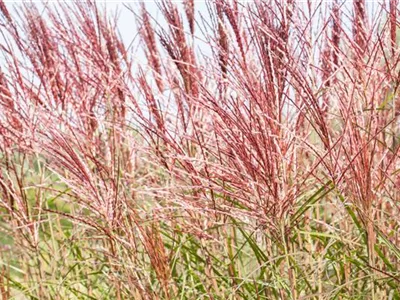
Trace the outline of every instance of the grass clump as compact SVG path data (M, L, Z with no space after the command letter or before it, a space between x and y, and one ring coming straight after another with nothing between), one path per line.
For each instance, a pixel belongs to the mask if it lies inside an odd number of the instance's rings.
M165 0L153 4L158 14L150 13L144 4L120 7L132 16L137 39L130 43L119 37L118 17L94 2L0 4L1 48L0 107L0 294L6 299L400 299L399 178L398 129L399 48L397 41L397 0L386 3L346 2L256 1L248 3L221 0L199 3L189 0L178 3Z

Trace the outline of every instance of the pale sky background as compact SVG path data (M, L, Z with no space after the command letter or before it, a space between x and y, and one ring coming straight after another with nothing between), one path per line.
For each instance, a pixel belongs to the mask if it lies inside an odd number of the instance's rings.
M111 0L94 0L101 6L105 6L107 11L111 13L115 12L117 10L119 13L118 28L124 41L128 45L134 39L137 34L135 19L132 12L128 10L125 6L129 6L134 10L139 11L139 4L143 2L146 4L147 9L157 21L162 25L166 24L158 11L157 2L161 2L156 0L140 1L135 0L131 1ZM367 0L367 11L371 18L380 6L381 3L389 3L390 0ZM203 16L207 16L206 1L204 0L195 0L195 7L197 14L201 12ZM12 4L16 4L26 2L36 3L40 8L42 1L40 0L3 0L11 9ZM339 2L344 3L342 8L345 13L350 16L353 4L353 0L342 0ZM304 5L304 9L307 9L307 0L297 0L298 5ZM314 26L318 31L318 16L317 14L313 20ZM334 0L323 0L324 5L331 5ZM46 3L71 2L67 0L64 1L50 0ZM253 2L249 0L240 1L242 4ZM315 5L322 1L310 0ZM172 0L176 3L183 3L180 1ZM208 0L208 2L212 2L212 0ZM351 32L351 28L347 29ZM199 34L199 30L195 33ZM184 12L182 8L182 15Z
M132 57L136 63L142 64L145 63L145 54L137 46L138 38L135 18L134 13L124 6L130 6L133 11L140 12L139 7L140 1L134 1L99 0L95 1L101 6L105 6L107 12L111 15L117 11L119 15L118 22L118 29L126 46L130 45L135 38L135 45L130 49ZM157 1L144 1L147 9L153 17L162 27L167 28L167 25L158 9ZM345 31L351 35L352 30L351 26L346 26L346 20L352 16L353 1L349 0L342 0L344 4L342 8L343 16L346 18L342 24L346 27ZM367 11L370 17L374 16L377 10L380 9L380 5L391 0L383 0L381 1L366 1L367 5ZM206 1L195 1L196 17L200 14L207 19L208 14ZM195 41L195 51L203 54L210 55L211 51L206 45L198 40ZM15 1L5 0L10 11L12 14L12 4L16 4L25 2L36 3L39 8L43 6L42 1L32 0L28 1L20 0ZM319 14L315 14L311 24L314 34L317 35L321 26L320 21ZM316 51L313 57L315 62L318 66L318 47L315 47ZM299 5L304 5L304 9L307 10L307 1L295 1ZM46 2L55 5L61 1L52 0ZM323 5L331 5L334 1L323 1ZM165 91L162 96L169 98L169 91ZM200 31L195 29L195 34L201 38ZM315 7L320 1L311 1ZM180 5L182 15L184 15L183 5ZM239 1L245 4L253 1ZM185 26L187 26L185 17L183 17ZM319 12L324 14L324 8ZM323 38L318 41L324 43ZM172 1L180 3L183 1ZM71 2L69 1L62 1L61 2Z
M145 58L143 52L136 47L139 40L134 14L125 6L129 6L134 11L139 12L139 6L141 2L145 3L147 9L153 17L162 27L167 28L167 25L158 9L157 0L144 1L94 0L101 7L103 6L110 15L117 11L119 16L118 21L118 29L126 46L130 45L133 40L136 40L131 50L134 58L140 64ZM346 33L351 36L352 29L348 21L352 14L353 0L339 0L340 3L344 3L342 7L342 16L344 20L342 24L345 28ZM382 3L388 4L390 0L367 0L367 11L370 21L380 8ZM201 14L207 21L207 2L212 2L212 0L195 0L196 18ZM37 4L39 8L43 6L41 0L4 0L12 14L12 8L13 4L28 2ZM208 55L212 53L209 48L197 38L195 44L195 51ZM319 14L315 14L311 22L311 25L316 37L321 27ZM303 9L307 11L307 0L296 0L297 5L304 5ZM322 0L323 7L331 6L334 0ZM53 0L45 1L54 5L60 2L72 2L68 0L61 1ZM182 15L184 15L183 5L181 5L182 1L172 0L180 6ZM317 0L311 0L312 5L316 7L321 1ZM199 30L195 30L195 36L203 38ZM244 4L254 2L249 0L239 1ZM315 59L318 60L318 53L313 53L316 55ZM183 17L185 26L187 26L185 17ZM320 13L324 13L324 9L320 9ZM324 42L321 38L319 42Z

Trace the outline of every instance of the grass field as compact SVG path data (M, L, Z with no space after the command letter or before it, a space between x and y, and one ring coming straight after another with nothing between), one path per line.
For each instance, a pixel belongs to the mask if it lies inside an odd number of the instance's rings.
M2 299L275 299L400 299L400 223L399 94L400 56L398 38L399 2L265 0L248 2L217 0L199 4L192 0L178 2L159 0L157 17L147 11L145 3L119 5L121 9L129 11L132 17L132 32L138 32L132 44L119 35L117 16L94 1L14 4L0 1L1 55L0 92L0 292Z

